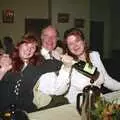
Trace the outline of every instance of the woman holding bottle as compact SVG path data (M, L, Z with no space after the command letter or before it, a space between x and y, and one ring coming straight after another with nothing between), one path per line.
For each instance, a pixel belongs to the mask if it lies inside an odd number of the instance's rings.
M114 91L115 90L120 90L120 82L117 81L108 75L107 71L106 71L100 58L100 54L96 51L90 51L86 40L85 40L83 32L79 29L75 28L70 28L72 29L67 30L64 35L64 42L66 46L67 57L68 55L68 61L70 56L71 57L74 59L71 63L72 65L74 60L74 62L77 62L82 61L86 62L91 65L97 68L97 73L100 73L96 75L94 76L93 74L94 82L93 84L99 87L100 88L102 84L109 89ZM68 91L66 95L70 103L76 103L76 100L77 94L82 92L84 87L91 84L90 82L91 78L90 76L86 76L88 75L83 73L85 72L79 72L73 67L70 74L70 86Z

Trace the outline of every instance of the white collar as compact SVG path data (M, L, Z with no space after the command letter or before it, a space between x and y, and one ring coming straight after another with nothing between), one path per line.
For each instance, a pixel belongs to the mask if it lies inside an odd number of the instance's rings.
M43 47L42 46L40 53L41 51L41 55L46 59L50 59L49 50Z
M49 50L43 47L42 46L41 53L43 55L50 53L49 52Z

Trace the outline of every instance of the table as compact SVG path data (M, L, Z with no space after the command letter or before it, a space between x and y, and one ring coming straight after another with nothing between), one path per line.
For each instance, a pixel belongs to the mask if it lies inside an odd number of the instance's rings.
M65 120L80 120L80 115L77 111L75 105L69 104L65 105L64 105L57 107L51 108L46 110L30 113L28 115L29 119L32 120L62 120L60 119Z
M57 107L56 107L49 109L41 111L30 113L29 112L28 116L30 120L62 120L60 119L65 120L80 120L81 118L79 113L77 112L76 107L75 105L71 104L66 104L68 105L64 105ZM118 99L118 104L120 104L120 91L116 91L114 92L113 92L103 95L107 101L112 101Z

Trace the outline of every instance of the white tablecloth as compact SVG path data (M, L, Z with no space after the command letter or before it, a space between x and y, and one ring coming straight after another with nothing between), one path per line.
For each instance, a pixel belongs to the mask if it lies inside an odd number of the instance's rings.
M69 104L65 105L64 105L57 107L45 110L31 113L28 114L30 120L80 120L80 116L75 107L75 105Z
M105 100L112 102L114 102L120 104L120 90L118 91L117 91L105 94L104 95Z
M45 110L31 113L28 114L30 120L80 120L81 118L79 114L76 109L75 105L69 104L65 105L64 105L57 107ZM117 100L117 103L120 104L120 91L116 91L114 92L113 92L103 95L106 100L109 101Z

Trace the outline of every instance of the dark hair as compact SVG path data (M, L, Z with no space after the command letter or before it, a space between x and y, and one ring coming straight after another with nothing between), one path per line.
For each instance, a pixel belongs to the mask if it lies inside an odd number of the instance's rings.
M13 39L11 37L7 36L6 35L3 39L4 44L7 45L8 44L13 43Z
M13 68L12 71L17 72L21 71L21 69L22 69L24 64L22 60L20 58L19 53L19 49L20 45L24 44L25 43L34 43L35 41L36 45L36 50L34 54L29 60L29 64L36 65L38 65L42 63L43 61L43 57L40 55L38 47L37 40L33 35L29 35L27 34L23 36L23 40L18 43L15 48L11 55L10 55L12 59Z
M66 51L68 54L68 55L72 56L76 61L78 59L77 56L72 53L71 52L68 47L66 39L69 37L67 36L75 35L73 36L78 36L82 39L81 40L85 41L85 49L86 57L86 61L91 63L90 60L89 54L90 50L89 49L88 44L85 40L84 34L83 33L80 29L76 28L71 28L67 30L64 32L64 43L66 47Z
M14 48L14 43L12 37L8 36L6 36L3 38L3 42L5 47L5 51L7 54L11 54Z

